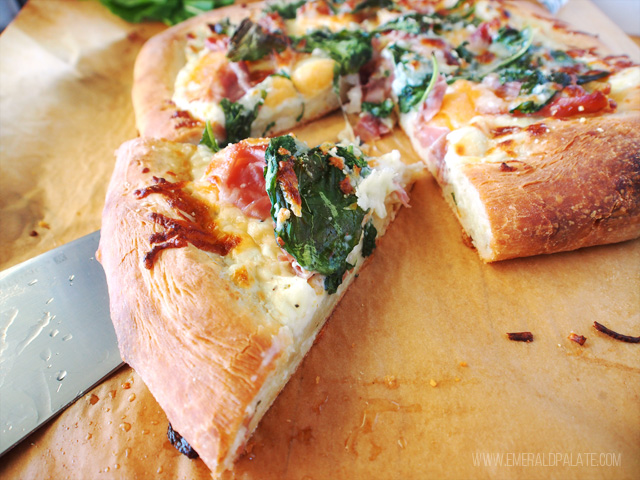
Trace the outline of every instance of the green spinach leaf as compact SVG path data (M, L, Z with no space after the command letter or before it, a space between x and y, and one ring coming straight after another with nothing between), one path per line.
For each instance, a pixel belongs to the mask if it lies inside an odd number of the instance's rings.
M272 12L277 13L284 19L292 19L296 18L296 13L298 8L305 4L308 0L297 0L291 1L283 0L279 0L267 5L265 12Z
M306 52L311 52L316 49L320 49L337 62L337 73L340 75L346 75L359 72L361 68L372 58L373 50L371 43L371 35L366 32L358 30L344 30L337 32L332 32L328 30L315 30L307 35L295 39L297 49Z
M334 293L341 282L345 272L352 267L346 260L348 255L359 242L362 234L365 211L357 206L357 196L353 193L344 193L339 185L346 177L344 172L330 163L331 154L324 153L320 147L311 149L288 135L272 138L266 151L265 184L272 205L271 215L276 225L275 234L279 245L292 255L303 268L326 275L325 287L329 293ZM281 208L288 208L290 195L282 189L284 182L279 181L284 171L292 169L295 174L301 205L301 216L291 215L285 222L278 222L278 216ZM368 170L367 162L351 148L337 147L336 154L344 159L345 168L352 169L357 166Z
M393 101L390 99L386 99L385 101L380 103L366 102L362 102L361 108L363 112L367 112L372 114L374 116L381 118L386 118L390 116L393 110Z
M221 146L224 147L231 143L236 143L251 136L251 125L258 115L258 111L262 103L261 101L257 102L254 108L250 109L237 102L232 102L225 98L220 101L220 105L224 113L225 118L226 140Z

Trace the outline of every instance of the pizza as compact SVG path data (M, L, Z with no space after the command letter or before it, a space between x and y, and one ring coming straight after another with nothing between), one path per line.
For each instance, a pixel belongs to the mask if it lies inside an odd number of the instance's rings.
M572 250L589 246L623 241L640 236L640 195L638 191L640 132L640 67L623 56L608 55L598 40L557 20L529 2L490 0L371 0L339 2L298 0L223 9L189 20L158 35L145 45L136 62L133 98L139 132L144 136L198 143L207 122L220 145L246 138L279 134L340 109L352 139L367 145L386 135L404 133L442 188L443 195L462 226L464 238L485 262Z
M438 182L469 243L485 262L552 253L640 237L640 67L624 57L604 55L596 38L575 31L527 3L485 0L370 0L337 2L296 0L227 8L190 19L154 37L145 45L136 61L133 100L140 137L121 146L105 204L99 256L107 274L113 320L123 358L139 373L171 421L170 438L196 452L216 476L231 468L257 424L303 358L337 303L368 259L401 205L408 205L408 189L427 169ZM346 126L341 137L310 148L289 132L296 127L319 119L334 111L340 111ZM406 134L421 162L409 165L394 151L369 156L383 136Z
M422 164L405 165L397 151L377 157L367 157L356 146L327 143L311 148L290 134L273 138L246 139L217 150L208 136L201 145L146 138L133 139L120 147L105 205L98 257L106 271L112 317L122 358L136 370L170 419L173 438L176 431L216 475L230 468L260 420L310 348L329 315L370 256L400 207L408 202L407 190L424 169Z

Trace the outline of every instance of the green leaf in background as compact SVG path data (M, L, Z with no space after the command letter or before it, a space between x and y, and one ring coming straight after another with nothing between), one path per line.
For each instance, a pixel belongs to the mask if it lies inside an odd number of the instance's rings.
M168 25L173 25L193 16L200 14L213 9L232 4L234 0L98 0L114 14L129 22L136 23L147 21L160 21Z

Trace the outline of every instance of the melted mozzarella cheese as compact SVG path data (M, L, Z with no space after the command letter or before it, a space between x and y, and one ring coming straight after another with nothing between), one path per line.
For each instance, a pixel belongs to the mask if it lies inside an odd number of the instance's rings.
M196 179L191 185L201 200L209 204L216 213L215 221L221 231L239 237L242 241L225 256L210 254L211 259L225 266L224 275L243 297L254 304L263 305L265 312L278 322L289 329L295 337L303 337L310 323L327 304L328 295L322 286L324 277L320 275L298 276L293 269L289 258L276 243L272 219L262 220L247 216L236 206L219 202L216 190L204 176L213 155L209 149L201 146L192 157L192 177ZM402 162L399 152L395 151L377 158L372 164L372 172L355 187L359 202L363 201L367 209L375 209L370 216L381 236L390 220L389 213L398 199L390 194L413 180L417 171L424 168L421 164L406 165ZM359 266L363 263L362 238L349 256L350 264ZM336 297L347 287L353 274L339 288Z

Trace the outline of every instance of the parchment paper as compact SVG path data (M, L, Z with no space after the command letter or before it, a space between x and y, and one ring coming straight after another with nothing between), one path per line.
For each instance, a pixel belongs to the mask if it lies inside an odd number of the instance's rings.
M237 466L236 477L245 479L600 478L636 478L640 468L640 347L612 340L591 327L595 320L623 333L640 335L640 241L635 241L566 253L484 265L462 241L461 231L434 181L428 177L413 188L410 209L403 209L377 249L376 255L340 304L315 346L261 423ZM157 24L131 25L115 17L95 2L32 0L0 38L0 268L4 268L99 228L104 194L113 164L113 149L136 134L130 102L131 76L134 57L145 39L165 27ZM135 372L125 367L0 460L0 478L209 478L203 463L186 459L166 442L167 419ZM637 47L585 0L572 0L560 14L583 30L599 32L613 50L639 57ZM312 143L332 139L343 127L341 116L333 116L300 130L300 136ZM404 136L399 133L379 144L378 149L398 148L410 159L413 155ZM535 335L531 344L508 341L505 333L529 330ZM588 337L584 347L566 339L571 331Z

